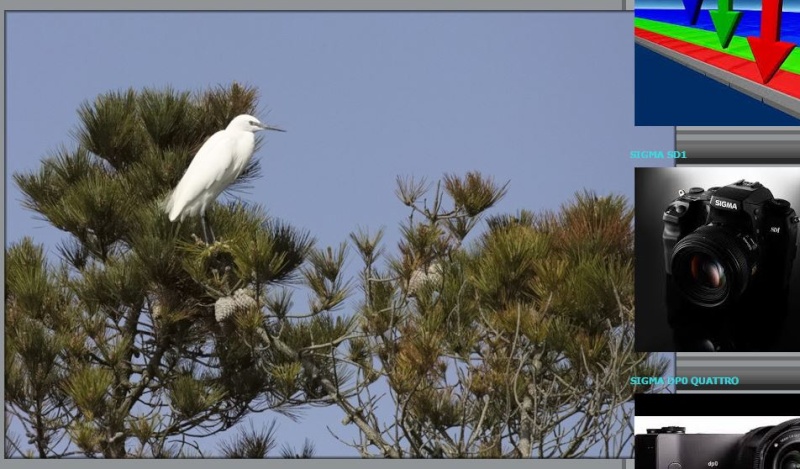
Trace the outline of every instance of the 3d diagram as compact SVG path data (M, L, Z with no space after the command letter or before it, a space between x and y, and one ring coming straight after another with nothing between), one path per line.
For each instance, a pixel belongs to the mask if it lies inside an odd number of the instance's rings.
M714 80L720 84L772 108L771 112L786 113L785 117L800 118L800 41L800 0L648 0L636 1L634 32L637 45L648 50L637 47L637 100L647 99L639 89L639 81L648 82L652 79L670 86L678 86L685 71L671 72L675 77L670 83L670 78L649 76L648 73L659 73L656 66L640 67L639 61L667 59L702 76ZM715 90L703 80L693 87L710 86L707 95L730 92ZM661 59L648 59L644 56L649 52L658 54ZM671 122L675 125L690 125L690 122ZM712 125L717 122L699 122Z

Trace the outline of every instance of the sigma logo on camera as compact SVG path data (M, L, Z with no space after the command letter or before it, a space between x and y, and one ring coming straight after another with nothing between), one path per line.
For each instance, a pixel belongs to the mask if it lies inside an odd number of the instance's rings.
M712 200L712 204L714 208L718 208L727 210L736 211L739 209L738 203L734 201L713 197Z

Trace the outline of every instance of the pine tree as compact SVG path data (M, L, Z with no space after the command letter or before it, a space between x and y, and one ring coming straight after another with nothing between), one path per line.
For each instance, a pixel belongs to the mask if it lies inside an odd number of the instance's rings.
M13 176L24 196L24 205L67 234L59 249L60 263L46 258L43 247L26 237L6 249L6 411L21 423L36 457L55 457L78 452L90 457L169 456L187 453L187 436L202 437L228 429L252 414L269 410L290 413L299 405L330 403L317 384L321 376L336 376L331 360L313 360L316 376L304 374L296 351L313 340L328 341L343 334L351 325L328 314L343 296L338 280L338 261L315 249L311 235L279 220L268 218L260 207L237 202L215 205L208 215L220 241L210 246L194 241L200 227L190 221L172 225L163 213L162 204L203 141L237 115L257 111L256 90L236 84L196 93L146 89L107 93L81 106L75 148L65 147L45 159L37 171ZM314 314L304 320L284 321L289 306L279 287L303 277L320 285ZM260 173L255 159L231 189L236 190ZM278 336L283 349L261 341Z
M588 453L609 457L631 456L632 394L654 389L628 386L632 376L663 376L667 362L633 350L633 247L632 212L622 196L599 197L587 190L557 211L537 215L529 211L486 217L485 229L473 234L485 212L504 196L507 188L474 171L463 176L447 175L434 187L418 179L398 179L397 196L411 211L401 228L402 239L394 255L385 255L381 232L358 231L350 236L365 265L361 282L365 296L359 313L365 337L350 342L350 361L355 364L359 405L347 408L345 422L359 424L363 439L352 443L361 453L393 457L578 457ZM385 401L371 398L376 382L390 386L394 419L380 424L368 417Z
M257 91L235 84L197 93L145 89L108 93L80 107L75 148L64 147L44 160L38 171L13 175L28 208L65 233L58 260L46 257L44 247L25 237L6 249L6 412L24 427L25 439L6 431L7 454L58 457L78 453L89 457L268 456L276 449L275 426L241 431L212 455L196 441L239 425L252 414L273 411L295 417L299 406L336 405L344 415L343 424L356 426L361 440L349 443L363 456L404 457L577 457L591 450L613 458L629 448L631 396L651 389L628 386L631 375L661 376L666 363L633 351L632 213L623 197L582 193L555 213L487 215L508 189L481 174L447 175L435 186L411 179L398 179L397 196L411 211L400 227L400 243L392 250L382 243L383 230L353 232L349 244L318 249L311 234L266 215L261 207L240 202L217 203L207 213L218 241L210 246L198 240L199 222L169 223L161 205L205 139L240 113L257 114ZM365 264L357 279L345 279L344 263L353 249ZM230 190L235 191L260 174L256 159ZM282 447L283 457L312 457L313 441L298 450ZM300 287L310 294L308 307L299 313L292 299ZM376 414L378 405L396 409L388 421ZM345 309L358 284L361 288L354 309Z

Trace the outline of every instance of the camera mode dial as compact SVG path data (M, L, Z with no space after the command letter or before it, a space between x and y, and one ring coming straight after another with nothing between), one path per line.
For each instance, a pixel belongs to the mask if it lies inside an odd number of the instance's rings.
M666 426L668 427L663 427L659 429L647 429L647 434L681 434L685 433L686 427L670 426Z

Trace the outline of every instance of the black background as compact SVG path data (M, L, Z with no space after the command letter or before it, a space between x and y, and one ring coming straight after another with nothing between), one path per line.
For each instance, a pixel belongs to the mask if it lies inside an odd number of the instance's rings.
M793 416L800 415L800 394L687 394L636 394L635 399L635 416L782 416Z

